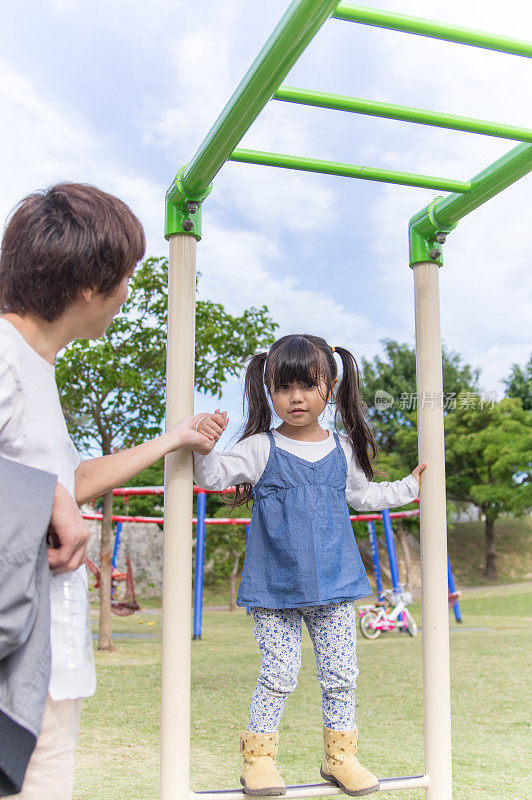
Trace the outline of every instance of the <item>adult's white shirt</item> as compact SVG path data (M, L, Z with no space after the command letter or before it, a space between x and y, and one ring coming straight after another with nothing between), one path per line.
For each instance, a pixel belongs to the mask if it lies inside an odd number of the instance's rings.
M74 496L74 473L81 459L68 433L61 407L55 377L55 368L35 351L12 324L0 317L0 455L17 462L55 474L68 491ZM90 632L86 566L82 565L77 571L52 576L50 590L52 667L49 692L54 701L89 696L94 693L96 685L92 640Z

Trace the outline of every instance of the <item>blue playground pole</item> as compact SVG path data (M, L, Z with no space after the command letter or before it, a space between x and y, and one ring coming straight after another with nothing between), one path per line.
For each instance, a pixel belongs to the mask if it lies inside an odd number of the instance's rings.
M398 564L397 560L391 518L389 508L381 512L384 530L386 545L388 553L392 581L392 585L394 593L399 593L401 589L400 582Z
M385 509L381 513L383 524L392 580L393 590L395 594L399 594L401 590L399 572L394 540L392 524L389 509ZM404 624L407 625L406 616L403 611L401 617ZM404 626L401 630L407 630Z
M368 520L367 525L371 547L371 550L374 568L374 572L378 597L379 601L383 599L383 589L381 572L380 567L380 561L378 551L378 544L376 535L374 522Z
M247 550L247 545L250 527L250 525L247 525L245 530L246 548ZM248 606L247 605L246 612L248 615L252 612L250 612L250 607Z
M455 584L449 557L448 558L448 584L449 592L452 594L456 592ZM453 606L454 615L457 623L462 623L462 619L460 606L458 601L456 601Z
M205 534L206 502L207 497L205 492L199 492L197 495L197 514L196 537L195 575L194 586L194 611L193 640L197 640L201 639L202 627L202 603L204 562Z
M118 556L119 552L120 542L122 527L122 523L118 522L116 526L115 540L114 547L111 564L113 569L117 569Z

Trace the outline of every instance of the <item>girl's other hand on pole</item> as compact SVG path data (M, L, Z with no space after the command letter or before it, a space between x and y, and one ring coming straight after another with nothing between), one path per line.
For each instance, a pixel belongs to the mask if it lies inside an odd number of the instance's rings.
M420 483L420 477L421 473L425 470L428 465L425 461L424 463L420 464L414 469L412 473L411 473L418 483L419 485Z

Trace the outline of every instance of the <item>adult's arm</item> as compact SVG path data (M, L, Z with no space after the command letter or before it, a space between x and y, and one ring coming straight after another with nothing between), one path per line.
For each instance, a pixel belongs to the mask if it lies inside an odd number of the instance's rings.
M208 451L212 435L207 436L196 431L195 426L205 414L200 414L181 420L166 433L138 446L109 455L82 461L75 473L75 486L76 500L80 505L114 488L122 486L134 476L169 453L181 448L199 452L203 450ZM217 429L219 437L223 431L223 427L214 423L213 427Z

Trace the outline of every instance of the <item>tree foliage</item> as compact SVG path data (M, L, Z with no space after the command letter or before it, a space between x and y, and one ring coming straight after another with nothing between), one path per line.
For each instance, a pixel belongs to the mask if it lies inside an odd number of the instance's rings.
M403 461L407 464L417 460L417 433L416 410L416 356L415 347L386 338L382 343L385 353L385 357L375 356L371 362L363 358L360 371L363 396L368 408L367 414L374 431L379 449L387 453L402 451ZM479 371L462 362L462 355L442 347L443 388L445 396L456 398L460 392L477 390ZM379 391L385 391L394 401L388 405L376 403L376 396ZM398 442L398 433L406 428L413 429L415 436Z
M506 388L506 395L509 397L516 397L521 399L523 408L527 411L532 411L532 353L526 365L522 367L516 363L513 364L510 374L504 381Z
M168 261L164 258L148 258L137 270L131 283L130 294L121 311L101 339L94 341L77 340L71 344L57 362L56 373L62 404L74 442L83 449L97 445L103 454L110 453L112 447L139 443L159 433L164 419L165 393ZM195 385L199 391L220 397L224 381L240 372L244 359L272 342L277 325L271 320L266 307L248 309L240 316L230 315L221 304L198 300L196 310Z
M416 349L408 345L397 342L392 339L383 339L384 357L375 356L371 362L363 357L360 372L363 397L368 407L367 413L373 427L379 449L389 453L397 450L398 443L397 438L398 431L404 428L416 428ZM444 347L442 353L443 390L446 397L457 397L460 392L477 390L479 371L462 362L462 355ZM374 399L379 391L387 392L394 400L389 405L377 404Z
M446 420L446 466L448 495L454 499L470 501L478 506L484 515L487 548L486 555L486 576L493 579L497 578L494 523L503 513L520 514L532 506L532 461L532 415L524 409L519 398L507 398L491 405L482 403L479 396L478 402L458 407Z

